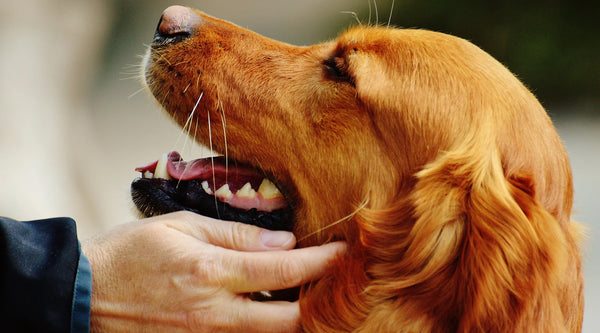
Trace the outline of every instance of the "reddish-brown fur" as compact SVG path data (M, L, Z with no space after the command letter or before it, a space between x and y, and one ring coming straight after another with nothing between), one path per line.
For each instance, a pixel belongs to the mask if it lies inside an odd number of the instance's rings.
M175 120L182 126L202 93L193 123L197 141L208 143L207 116L212 123L212 144L220 152L226 151L222 121L226 121L227 157L257 166L271 174L296 205L295 233L302 247L341 239L350 242L350 251L325 278L308 287L300 298L305 331L416 332L580 332L583 310L583 286L578 245L580 234L570 216L573 189L568 158L553 125L538 101L508 70L483 51L463 39L429 31L362 27L352 28L333 41L308 47L297 47L277 42L198 12L202 16L191 38L158 50L150 57L146 74L150 89ZM325 64L335 64L347 78L334 78Z

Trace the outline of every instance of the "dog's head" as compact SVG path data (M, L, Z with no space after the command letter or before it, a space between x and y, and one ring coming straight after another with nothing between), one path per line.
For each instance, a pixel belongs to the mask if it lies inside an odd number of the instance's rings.
M525 309L528 298L540 297L541 290L562 296L562 279L548 279L549 271L564 269L568 257L579 258L569 229L572 189L569 161L548 116L533 95L501 64L469 42L453 36L422 30L360 27L349 29L336 40L308 47L298 47L270 40L247 30L183 7L172 7L164 12L145 63L145 79L154 96L180 126L191 126L191 136L227 156L228 170L240 177L236 190L248 179L255 191L264 175L282 191L287 203L271 209L283 215L268 219L274 228L293 229L302 247L339 239L350 242L350 252L332 275L314 286L318 292L332 297L308 298L302 309L315 320L305 325L330 325L345 329L372 327L433 327L433 319L450 328L491 327L494 316L509 318L516 308ZM138 200L149 214L161 213L161 199L174 203L173 186L154 196L162 181L137 188ZM210 179L223 177L223 160L196 163L209 171L191 187L205 187L212 194L224 183ZM182 168L178 155L171 155L170 169ZM564 315L567 321L577 322L574 315ZM318 313L310 310L316 306L326 309ZM524 283L525 275L535 283ZM155 172L152 166L140 170Z

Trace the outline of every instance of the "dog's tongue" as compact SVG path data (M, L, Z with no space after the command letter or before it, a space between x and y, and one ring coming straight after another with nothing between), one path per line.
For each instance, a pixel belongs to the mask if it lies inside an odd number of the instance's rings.
M160 159L146 165L136 168L135 170L143 173L148 172L152 173L155 178L167 178L166 176L183 181L195 179L212 179L213 175L218 177L233 176L234 179L240 178L244 178L254 182L258 180L259 185L264 177L258 174L256 170L250 167L238 164L232 165L228 165L223 157L215 157L203 158L185 162L178 152L174 151L163 155Z
M202 189L207 193L216 197L234 207L242 209L255 209L268 212L285 207L287 204L280 192L268 179L254 168L236 163L230 164L222 157L216 157L184 161L178 152L172 152L164 155L160 159L149 164L134 169L140 172L144 178L173 179L179 181L185 181L198 179L202 181Z

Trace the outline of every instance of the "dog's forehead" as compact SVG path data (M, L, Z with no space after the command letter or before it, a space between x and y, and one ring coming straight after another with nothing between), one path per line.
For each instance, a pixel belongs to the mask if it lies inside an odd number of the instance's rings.
M338 37L338 43L344 46L354 48L361 50L372 50L376 52L379 48L385 48L396 47L399 45L405 45L409 43L413 43L418 39L425 40L433 38L436 35L442 35L442 34L426 30L406 29L375 27L362 28L356 27L348 29Z
M363 29L351 28L339 36L337 40L338 44L338 48L346 50L377 52L377 46L383 46L393 42L396 37L396 33L392 30L382 30L375 27Z
M391 58L395 55L399 56L418 55L423 56L436 57L440 51L447 51L451 50L455 56L462 54L479 53L478 47L468 41L458 37L434 31L422 29L402 29L396 28L374 27L364 28L357 27L348 29L337 38L338 49L348 52L358 52L379 55L384 55L387 59Z

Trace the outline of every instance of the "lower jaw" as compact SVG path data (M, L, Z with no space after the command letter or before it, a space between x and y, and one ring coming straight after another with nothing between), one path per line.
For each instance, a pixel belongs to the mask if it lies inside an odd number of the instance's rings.
M196 179L184 181L178 180L169 180L158 178L136 178L131 185L131 192L134 203L143 216L149 217L184 210L217 219L245 223L272 230L279 230L292 231L294 219L292 211L288 207L268 212L260 211L254 208L246 210L233 207L211 195L207 194L202 188L201 181Z

